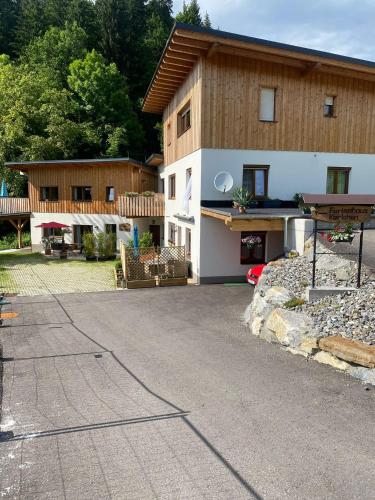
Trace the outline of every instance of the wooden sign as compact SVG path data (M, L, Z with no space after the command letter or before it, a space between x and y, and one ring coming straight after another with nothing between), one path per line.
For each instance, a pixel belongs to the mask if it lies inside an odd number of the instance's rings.
M349 224L362 223L367 221L371 218L372 208L371 206L359 205L320 205L322 206L311 207L312 217L313 219L326 222L337 223L344 223Z
M131 230L131 224L129 223L122 223L124 224L119 224L119 231L130 232Z

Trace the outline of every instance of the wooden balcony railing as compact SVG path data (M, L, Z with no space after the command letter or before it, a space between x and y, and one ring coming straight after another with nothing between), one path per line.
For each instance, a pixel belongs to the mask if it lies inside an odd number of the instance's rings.
M0 216L2 216L28 214L30 213L30 207L29 198L21 198L3 197L5 198L0 197Z
M146 217L153 217L164 216L164 194L156 192L154 196L145 196L141 195L135 196L130 196L120 195L118 198L118 207L119 215L129 218Z

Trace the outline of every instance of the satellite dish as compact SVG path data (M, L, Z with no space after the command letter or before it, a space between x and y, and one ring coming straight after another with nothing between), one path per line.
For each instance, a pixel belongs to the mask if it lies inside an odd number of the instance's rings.
M231 174L229 172L223 171L224 172L220 172L215 176L214 181L214 185L217 190L223 193L229 192L232 189L233 185L233 178Z

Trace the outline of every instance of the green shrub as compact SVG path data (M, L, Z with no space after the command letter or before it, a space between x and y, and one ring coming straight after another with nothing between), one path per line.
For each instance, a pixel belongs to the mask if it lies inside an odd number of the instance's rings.
M301 298L294 297L288 301L284 303L284 307L289 309L297 307L301 305L305 304L305 300Z
M118 270L122 270L122 262L121 260L117 260L115 264L115 269Z
M86 257L91 257L95 256L96 246L96 238L94 234L89 232L85 233L84 234L82 240L83 240L83 244Z
M139 244L140 248L145 248L152 247L153 245L153 238L152 233L151 233L147 231L143 233L139 241Z
M97 249L99 257L106 257L106 249L107 251L106 244L106 239L107 234L103 232L101 232L96 235L97 243Z
M116 255L116 248L117 238L115 233L106 233L105 242L105 256L107 257L111 257L115 255Z

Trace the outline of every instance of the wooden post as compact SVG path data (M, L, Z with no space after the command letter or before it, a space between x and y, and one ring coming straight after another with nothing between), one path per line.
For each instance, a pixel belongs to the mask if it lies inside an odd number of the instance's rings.
M19 249L23 248L22 247L23 242L22 239L22 232L23 228L27 222L27 219L22 222L22 219L18 219L16 224L15 220L9 219L9 221L15 228L17 232L18 248Z

